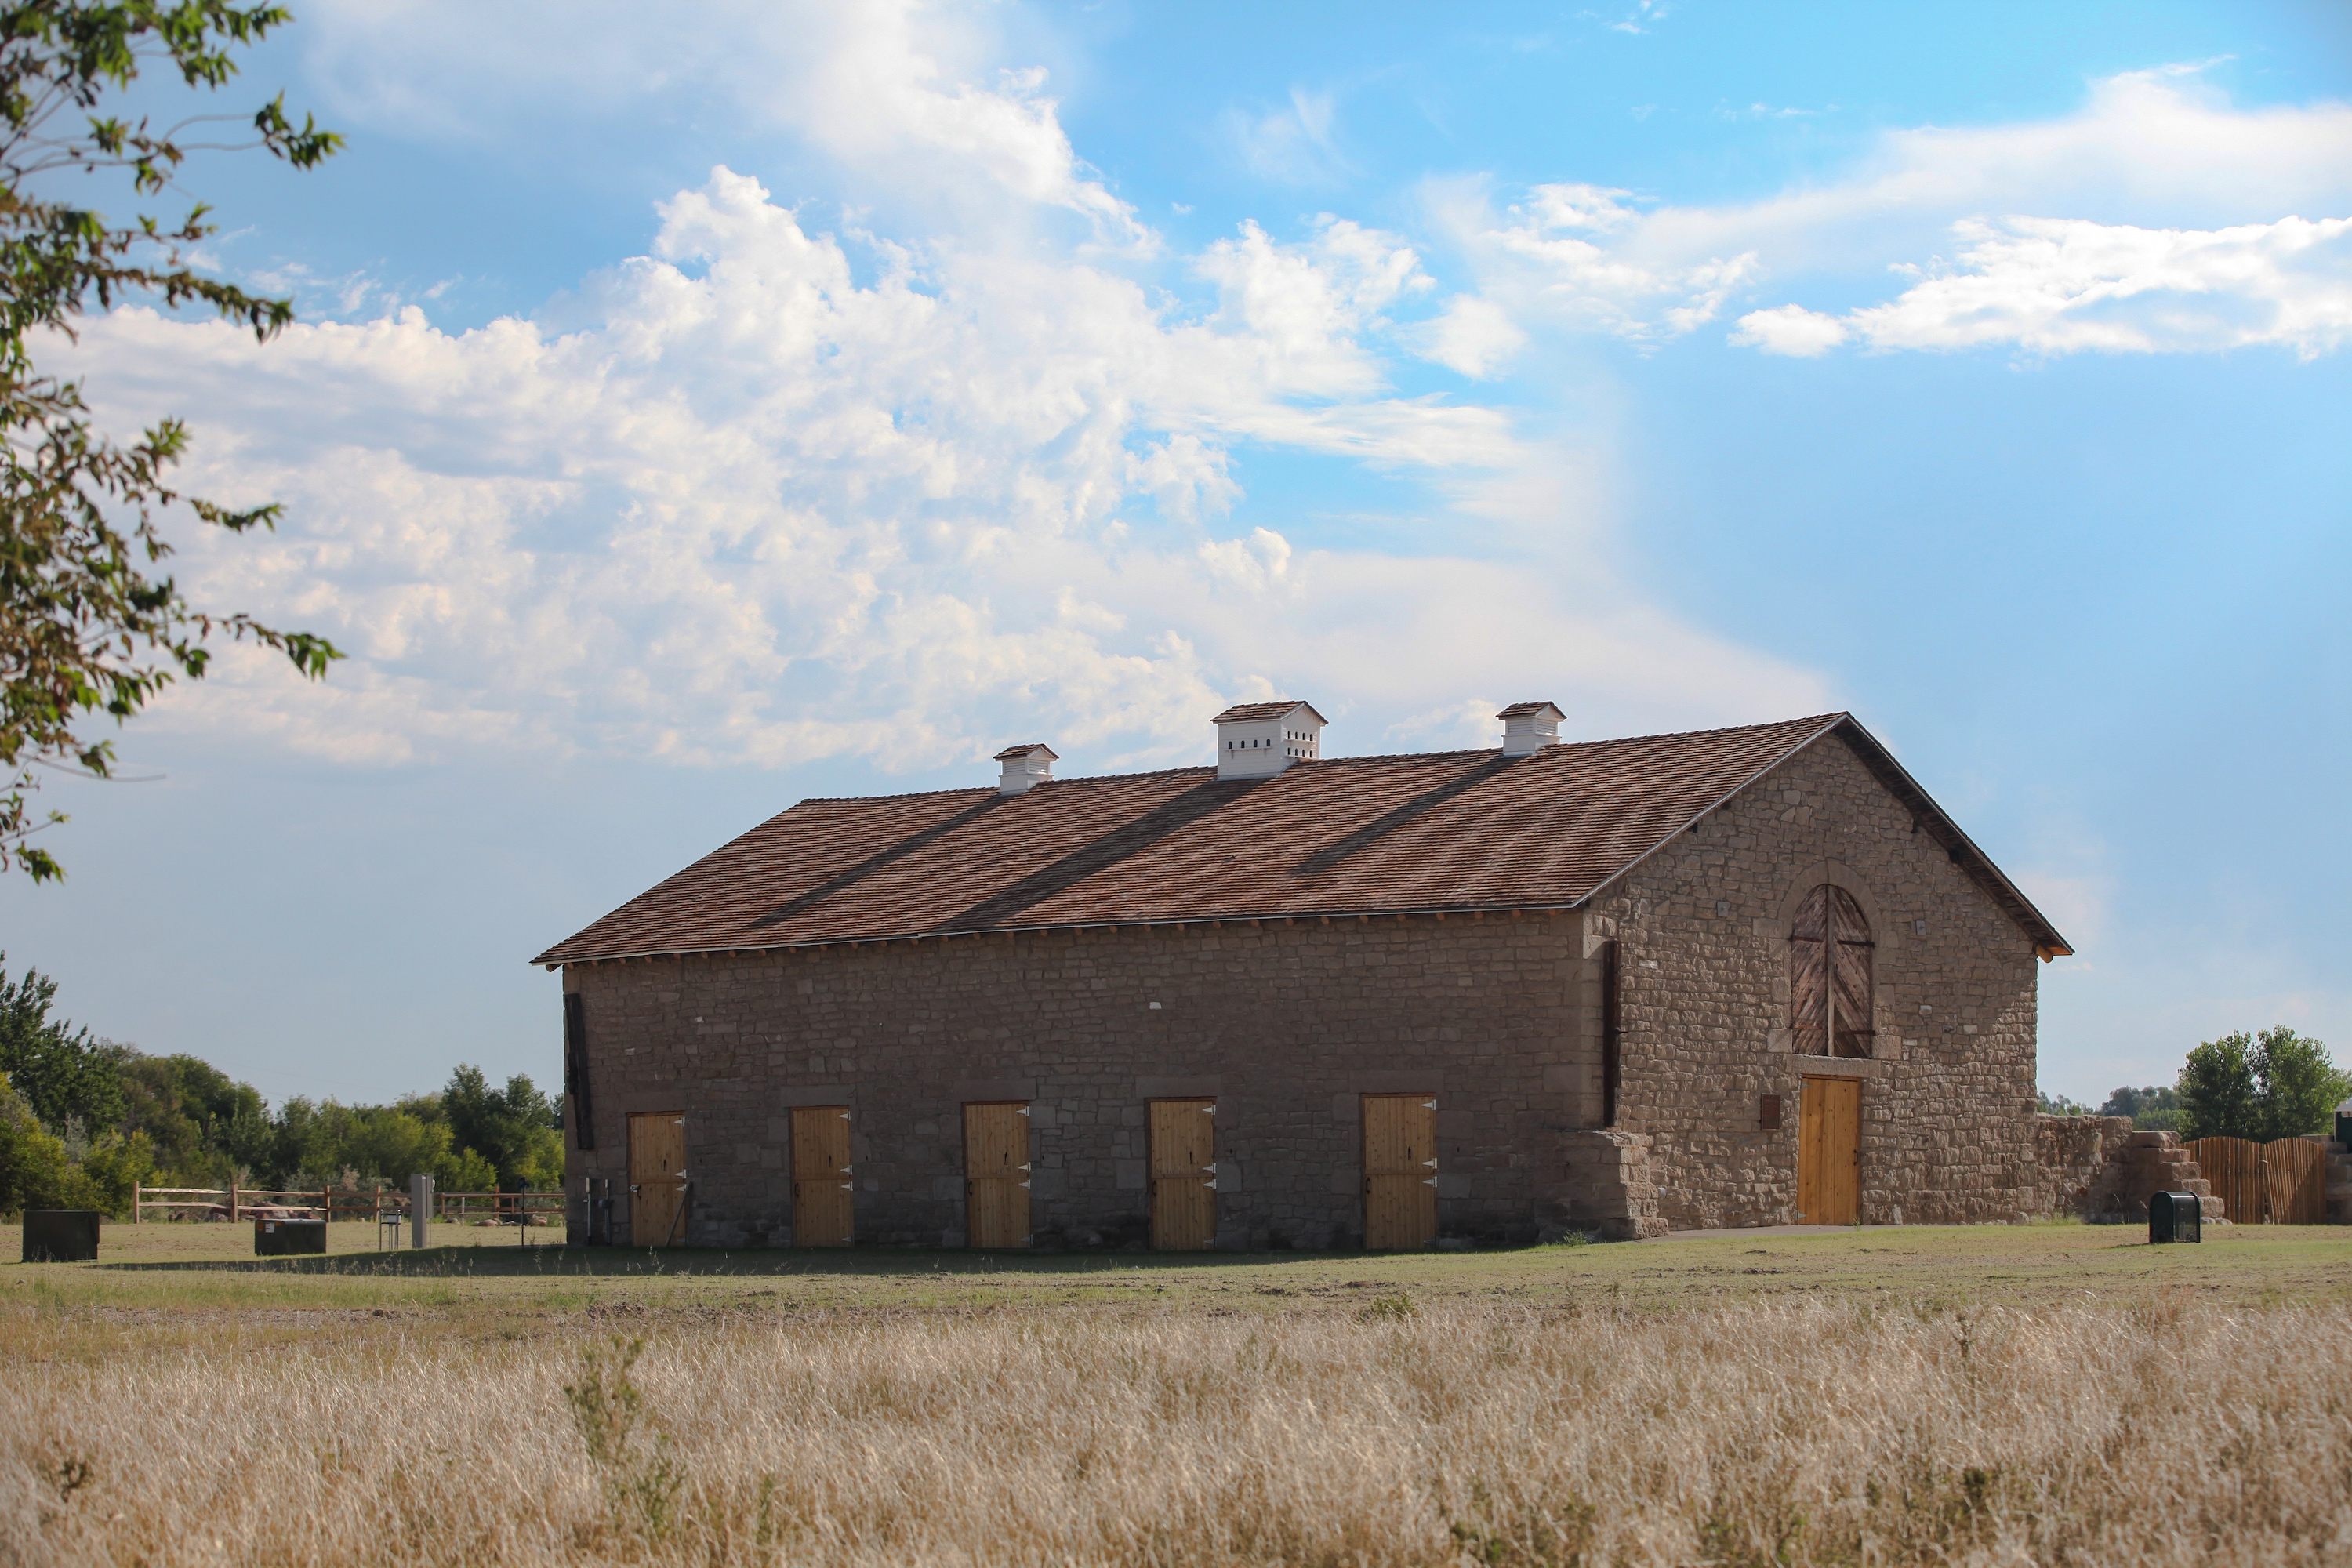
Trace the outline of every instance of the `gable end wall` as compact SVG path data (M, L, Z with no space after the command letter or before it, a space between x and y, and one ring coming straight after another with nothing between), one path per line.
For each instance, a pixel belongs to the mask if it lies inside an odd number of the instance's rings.
M2012 1219L2040 1207L2034 1133L2036 977L2032 939L1874 777L1847 743L1832 735L1817 742L1647 860L1593 904L1594 935L1619 938L1622 971L1623 1130L1653 1138L1650 1161L1663 1216L1678 1228L1794 1221L1801 1083L1808 1071L1862 1079L1862 1217L1865 1223L1943 1223ZM1802 894L1824 879L1852 889L1873 922L1876 1055L1867 1062L1798 1058L1790 1034L1790 921ZM1784 1097L1780 1129L1759 1126L1764 1095Z

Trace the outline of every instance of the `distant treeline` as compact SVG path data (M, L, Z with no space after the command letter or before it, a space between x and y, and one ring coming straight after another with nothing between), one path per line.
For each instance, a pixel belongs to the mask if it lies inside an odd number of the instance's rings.
M404 1185L413 1173L430 1172L444 1191L545 1190L559 1186L563 1166L559 1106L523 1075L494 1089L477 1067L460 1066L440 1091L404 1097L388 1105L352 1106L296 1097L272 1110L257 1091L192 1055L157 1056L98 1037L54 1015L57 983L32 970L11 979L0 952L0 1214L41 1207L89 1207L127 1214L133 1184L285 1187Z
M2040 1096L2044 1113L2130 1117L2136 1129L2174 1131L2189 1141L2211 1136L2241 1137L2263 1142L2331 1131L2334 1108L2352 1096L2352 1075L2336 1068L2324 1044L2282 1025L2252 1035L2240 1030L2190 1049L2174 1086L2116 1089L2097 1110L2062 1097Z

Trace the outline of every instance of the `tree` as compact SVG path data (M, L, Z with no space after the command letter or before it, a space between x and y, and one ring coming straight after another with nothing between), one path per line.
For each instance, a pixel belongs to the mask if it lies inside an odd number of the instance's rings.
M126 1099L125 1131L144 1133L151 1139L158 1165L168 1173L189 1178L189 1184L225 1179L239 1171L271 1172L275 1163L275 1131L261 1096L252 1086L235 1080L203 1060L184 1054L156 1058L120 1046L113 1047Z
M2280 1026L2264 1031L2256 1038L2254 1056L2262 1112L2260 1135L2264 1141L2329 1131L2335 1106L2352 1092L2352 1076L2336 1068L2323 1043Z
M27 0L0 5L0 869L14 865L37 881L63 875L58 860L26 837L65 818L52 810L37 821L29 800L42 767L109 777L113 743L87 738L78 728L98 712L125 721L175 679L203 677L214 637L248 640L278 650L314 679L341 654L325 638L192 605L160 565L171 552L158 519L175 510L233 533L276 526L278 507L232 508L172 490L165 478L187 449L185 427L166 417L125 447L92 431L79 384L40 372L32 349L72 338L82 312L138 296L214 311L268 340L292 321L291 301L257 296L193 268L188 249L215 230L201 202L175 220L143 212L124 225L57 195L68 179L127 178L135 205L173 193L190 153L262 150L299 170L312 167L341 144L338 136L288 118L281 96L250 116L251 139L231 143L184 140L190 133L238 117L198 114L160 131L145 117L127 121L101 107L151 67L176 73L196 93L219 89L237 69L235 57L290 19L281 7L225 0Z
M2053 1096L2044 1091L2037 1090L2037 1109L2042 1115L2072 1115L2075 1116L2091 1114L2089 1107L2063 1095Z
M2252 1058L2252 1041L2245 1032L2238 1031L2199 1045L2189 1053L2176 1085L2182 1110L2182 1135L2190 1140L2213 1136L2258 1137L2260 1126L2259 1095Z
M2334 1067L2323 1044L2279 1025L2252 1037L2240 1030L2190 1050L2177 1084L2183 1137L2232 1136L2263 1141L2324 1131L2335 1104L2352 1089L2352 1079Z
M2137 1130L2179 1130L2182 1114L2178 1090L2171 1086L2122 1087L2116 1089L2099 1109L2098 1115L2130 1117Z
M15 981L0 967L0 1070L45 1128L61 1137L75 1126L87 1137L115 1127L124 1112L124 1099L116 1060L89 1032L50 1016L58 983L30 967Z
M496 1168L499 1191L520 1191L551 1185L562 1177L562 1143L556 1105L524 1075L511 1077L502 1090L492 1090L479 1068L461 1064L440 1096L455 1145L463 1150L478 1152Z

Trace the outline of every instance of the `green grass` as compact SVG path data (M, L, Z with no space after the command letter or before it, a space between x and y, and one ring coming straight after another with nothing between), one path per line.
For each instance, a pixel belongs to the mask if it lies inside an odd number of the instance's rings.
M150 1332L216 1331L226 1322L264 1334L430 1315L489 1333L530 1332L581 1320L719 1319L784 1311L962 1311L1008 1308L1261 1312L1356 1308L1383 1294L1548 1305L1594 1300L1657 1310L1803 1293L1918 1306L2051 1303L2191 1291L2200 1299L2256 1305L2298 1301L2352 1302L2352 1228L2216 1226L2200 1246L2150 1247L2137 1229L2073 1225L1715 1233L1632 1244L1426 1254L1050 1255L865 1249L838 1252L576 1249L550 1245L561 1232L540 1231L523 1247L512 1229L438 1227L440 1245L424 1251L377 1252L372 1226L337 1225L326 1258L254 1259L245 1227L195 1225L109 1226L96 1264L0 1265L0 1315L99 1316ZM0 1226L0 1258L21 1251L17 1228Z

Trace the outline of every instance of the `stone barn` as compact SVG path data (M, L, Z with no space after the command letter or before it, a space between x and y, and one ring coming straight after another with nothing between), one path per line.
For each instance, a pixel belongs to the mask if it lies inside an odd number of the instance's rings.
M2063 939L1861 724L1845 713L1699 732L1560 744L1557 707L1513 704L1497 749L1325 759L1322 718L1307 703L1276 700L1218 714L1215 765L1116 776L1055 778L1047 746L1010 747L994 786L797 804L540 955L563 976L569 1175L576 1224L614 1243L767 1246L1387 1247L1524 1242L1577 1228L1626 1237L1688 1226L2005 1220L2037 1211L2035 961L2069 952Z

